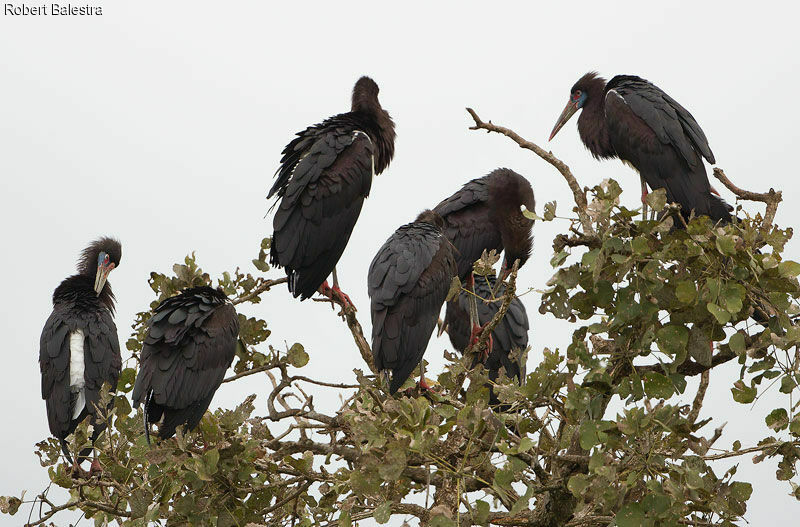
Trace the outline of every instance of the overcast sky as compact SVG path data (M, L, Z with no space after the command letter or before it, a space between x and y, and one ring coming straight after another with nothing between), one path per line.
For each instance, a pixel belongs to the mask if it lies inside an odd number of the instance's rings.
M567 163L584 186L615 176L623 186L627 205L638 206L639 178L619 161L595 162L580 142L573 119L550 145L546 140L577 78L592 68L609 77L623 72L652 80L690 110L704 129L719 164L736 184L754 191L783 188L786 201L776 216L780 224L798 226L800 210L792 193L797 175L798 113L797 2L560 2L536 3L404 2L221 2L98 0L104 14L98 17L0 16L0 221L3 247L0 275L4 278L0 383L5 431L0 437L0 495L41 492L48 479L32 450L48 433L37 364L39 333L51 309L52 290L74 270L76 257L88 241L100 235L116 235L123 243L122 264L109 277L118 300L117 323L121 342L127 340L134 315L154 299L146 281L151 270L166 272L192 250L212 277L241 265L250 272L261 239L272 231L265 198L282 149L295 132L330 115L348 110L352 84L367 73L381 85L380 100L395 120L398 135L394 162L376 181L338 269L342 288L351 296L369 333L366 275L371 258L390 233L470 180L505 165L531 180L539 207L555 199L563 216L573 205L563 178L548 165L503 137L470 131L466 106L548 148ZM347 329L325 304L295 301L282 286L244 312L266 318L272 330L271 344L303 342L311 356L308 373L346 382L362 364ZM714 371L704 414L729 422L719 447L738 439L747 447L769 433L762 418L772 408L761 400L752 408L733 403L729 389L739 370L734 365ZM786 484L775 481L775 462L754 465L743 456L737 476L756 484L747 517L753 525L796 519L799 509ZM524 296L531 321L530 369L546 347L564 347L570 326L538 313L539 294ZM559 221L536 225L534 254L518 279L522 287L542 288L550 275L551 239L568 224ZM262 379L223 385L211 406L231 406L251 392L264 394ZM434 376L441 368L446 339L432 339L427 355ZM0 525L18 525L25 518L0 516ZM789 257L800 260L797 241L787 247ZM716 464L718 475L737 461Z

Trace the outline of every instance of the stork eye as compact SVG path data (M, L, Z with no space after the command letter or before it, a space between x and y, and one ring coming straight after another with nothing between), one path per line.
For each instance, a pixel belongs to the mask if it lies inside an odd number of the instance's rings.
M573 99L576 100L580 97L582 93L581 90L575 90L577 91L573 92Z

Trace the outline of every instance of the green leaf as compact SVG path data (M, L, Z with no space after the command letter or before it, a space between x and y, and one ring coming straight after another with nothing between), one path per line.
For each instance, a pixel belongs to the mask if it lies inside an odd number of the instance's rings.
M697 470L693 469L688 469L686 473L686 483L689 488L694 489L701 489L705 488L706 482L702 477Z
M727 256L731 256L736 254L736 241L734 235L725 235L721 236L718 236L716 240L716 247L719 252Z
M744 287L740 284L733 282L727 282L721 292L721 299L728 312L734 315L741 311L746 292Z
M565 250L563 250L553 256L550 261L551 266L555 268L563 264L569 255L569 253Z
M12 496L0 496L0 512L11 515L13 516L18 510L22 503L22 502L19 498Z
M735 440L733 443L732 448L733 451L739 451L741 448L741 443L739 440Z
M580 497L583 491L588 487L590 483L587 475L583 474L572 475L569 480L567 486L568 490L576 497Z
M773 430L778 431L782 430L787 427L788 423L788 415L787 411L783 408L775 409L766 416L765 420L766 424L769 428Z
M778 264L778 271L782 277L788 277L792 278L797 277L800 273L800 263L789 260L784 260Z
M304 366L308 363L309 359L308 354L304 351L304 347L298 343L294 343L290 348L287 355L288 362L292 365L299 368Z
M731 319L731 315L728 311L723 309L715 303L709 302L707 305L707 310L715 317L719 324L723 325L728 323Z
M689 333L689 341L687 347L689 355L696 361L702 365L707 366L711 366L712 354L712 345L710 337L705 328L697 326L693 326Z
M488 525L488 516L490 512L490 506L487 502L479 500L475 504L475 522L479 525Z
M681 352L685 350L688 342L689 332L684 325L680 325L670 324L659 329L656 333L656 338L657 344L660 350L665 353L672 356L678 356Z
M796 386L796 382L792 376L787 374L782 377L781 381L780 392L785 393L790 393L794 390Z
M753 402L757 394L757 390L753 387L749 387L741 380L737 380L731 390L734 401L744 404L748 404Z
M690 280L678 282L675 289L676 298L683 304L692 304L695 300L697 296L697 291L695 283Z
M731 496L735 499L739 501L747 501L751 497L753 489L751 483L745 482L735 481L730 486L730 490Z
M458 276L454 276L451 281L448 293L447 294L446 301L450 301L456 299L460 293L462 286L460 280Z
M643 377L645 394L653 398L659 398L666 399L673 395L674 391L674 387L668 377L656 372L647 372Z
M579 431L580 441L581 448L588 451L595 445L599 444L597 425L594 421L585 421L581 423Z
M731 350L738 355L743 354L746 348L745 339L743 334L739 332L732 334L729 339L728 344Z
M544 205L543 218L544 221L551 221L555 218L556 214L556 205L557 205L555 201L550 201L552 202L548 202Z
M666 189L657 189L648 193L645 199L646 203L651 207L651 209L657 212L663 210L666 204L667 199L666 196Z
M382 503L374 509L373 517L378 524L384 524L388 522L391 516L391 502L386 501Z
M256 259L253 259L252 262L254 265L259 271L266 272L270 270L270 267L268 263L264 261Z
M799 436L800 436L800 416L796 416L789 425L789 432L794 435Z
M645 514L640 503L632 503L632 504L628 504L622 507L616 515L616 523L618 527L643 527L645 519Z
M338 525L341 527L352 527L351 515L349 511L342 511L339 516L339 520Z

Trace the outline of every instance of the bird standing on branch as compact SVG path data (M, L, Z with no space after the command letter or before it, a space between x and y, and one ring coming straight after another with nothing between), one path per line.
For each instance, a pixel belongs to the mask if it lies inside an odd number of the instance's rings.
M421 366L420 387L427 389L421 362L457 268L452 245L443 233L444 221L434 211L426 210L419 215L415 221L398 228L380 249L370 265L368 277L368 291L371 301L372 333L372 351L377 371L391 370L390 393L395 393L403 384L417 365Z
M144 403L144 421L146 437L149 442L150 423L159 423L159 438L165 439L174 435L177 426L186 425L187 430L195 428L200 422L235 355L239 329L238 316L231 302L221 290L205 286L188 289L158 304L148 322L149 329L143 343L139 369L132 396L134 407Z
M53 310L46 322L41 335L39 359L42 378L42 398L45 399L50 432L61 441L63 451L68 460L72 461L66 439L87 416L91 416L93 429L91 440L95 441L106 427L101 415L105 409L99 408L101 389L104 383L109 383L111 392L115 391L121 370L121 356L117 332L113 318L115 298L107 280L109 273L119 265L121 258L121 244L116 240L105 237L92 242L82 253L78 265L78 274L66 278L56 289L53 295ZM79 453L73 471L80 471L80 462L90 454L91 448ZM91 473L102 471L96 457L91 464Z
M354 86L351 112L336 115L297 134L296 138L285 147L275 182L267 197L278 196L277 207L273 222L274 232L270 250L270 263L285 268L288 279L288 286L294 297L309 298L317 291L346 305L352 305L348 296L340 290L335 267L343 253L371 187L373 176L384 171L394 155L394 122L378 100L379 87L370 77L361 77ZM326 279L333 272L333 288L329 287Z
M578 110L583 109L578 119L578 128L581 140L596 159L618 158L635 169L640 174L642 189L642 202L645 203L648 185L653 189L665 189L668 203L678 203L685 219L693 212L697 215L708 215L713 221L730 222L732 209L710 185L702 158L714 165L715 159L704 133L692 115L681 105L657 86L642 78L630 75L618 75L607 82L595 72L589 72L580 78L572 88L569 100L550 135L550 141Z

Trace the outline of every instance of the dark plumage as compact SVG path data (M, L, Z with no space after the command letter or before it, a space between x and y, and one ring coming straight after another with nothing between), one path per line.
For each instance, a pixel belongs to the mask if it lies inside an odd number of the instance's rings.
M174 435L177 426L184 425L191 430L200 422L235 355L239 328L237 314L232 304L222 291L206 286L189 288L158 305L148 323L149 329L142 348L139 370L133 392L134 407L144 403L145 427L149 442L149 423L159 423L159 437L165 439Z
M585 75L572 87L570 100L551 134L551 139L578 109L583 109L578 121L579 134L586 147L596 159L618 158L633 166L651 189L665 189L668 201L680 204L684 215L688 217L692 210L698 215L707 215L716 221L729 222L732 208L720 198L710 185L702 158L713 164L715 160L704 133L692 115L681 105L657 86L642 78L630 75L618 75L607 82L593 71Z
M44 326L40 340L39 360L42 377L42 397L46 402L50 432L61 441L63 453L70 459L66 438L87 415L91 415L94 428L93 442L105 428L105 423L99 419L98 408L102 384L108 382L113 393L116 388L121 369L121 356L116 327L113 320L114 296L106 279L109 272L120 264L122 244L110 238L102 238L95 241L84 250L78 264L79 274L68 277L57 287L53 295L53 311ZM89 452L82 452L83 457Z
M278 195L277 209L273 222L274 232L270 250L270 263L285 268L289 289L296 298L307 299L316 292L334 269L344 250L360 213L364 200L369 194L374 174L379 174L390 164L394 151L394 123L378 101L378 85L371 79L363 76L354 86L351 111L331 117L301 132L285 147L275 183L267 196Z
M486 176L468 182L458 191L437 205L434 210L443 218L445 226L444 231L457 250L456 257L459 277L463 280L471 273L475 261L479 259L484 250L505 251L504 268L510 268L516 259L520 259L520 267L525 264L531 253L533 220L526 218L521 211L522 204L530 211L535 211L535 198L530 184L524 177L509 169L499 167Z
M379 371L391 370L390 393L395 393L421 361L456 270L453 248L443 233L443 221L438 214L428 210L420 214L415 221L399 228L389 238L377 253L370 266L368 278L368 291L371 301L372 331L372 349L375 365Z
M516 296L512 301L504 317L492 332L493 345L485 363L491 381L498 379L500 369L504 368L506 376L521 381L525 376L525 363L520 355L528 345L529 322L524 305ZM471 330L469 316L469 295L462 294L455 300L447 302L444 324L447 329L450 340L454 348L462 353L466 350L470 343ZM482 326L489 323L501 307L505 286L500 284L496 301L478 301L478 323ZM487 277L475 277L475 294L484 299L492 299L492 291L496 286L496 278L492 275ZM499 402L492 391L490 397L490 404L494 405ZM480 357L476 357L473 367L478 363ZM516 354L514 360L509 356L512 352Z

